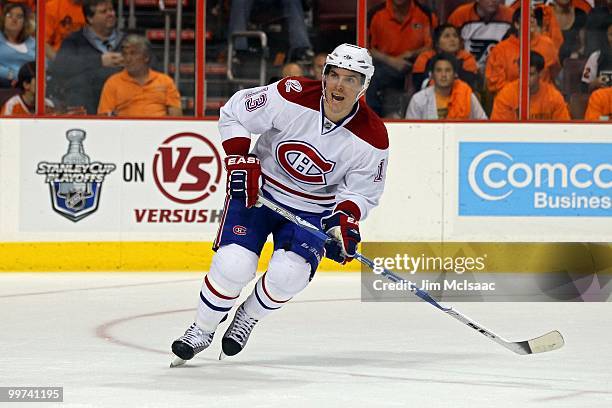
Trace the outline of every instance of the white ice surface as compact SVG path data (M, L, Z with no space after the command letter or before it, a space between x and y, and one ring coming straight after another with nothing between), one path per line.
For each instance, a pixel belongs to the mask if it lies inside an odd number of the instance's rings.
M0 386L64 386L64 403L8 404L8 406L115 407L415 407L426 406L435 408L518 407L612 408L612 303L457 303L456 308L509 340L523 340L557 328L563 333L567 344L559 351L537 355L517 356L425 303L360 303L359 274L320 274L302 294L258 324L245 351L233 358L219 362L220 338L228 322L221 325L213 345L184 366L170 369L169 345L193 320L202 274L167 273L109 273L23 274L0 274Z

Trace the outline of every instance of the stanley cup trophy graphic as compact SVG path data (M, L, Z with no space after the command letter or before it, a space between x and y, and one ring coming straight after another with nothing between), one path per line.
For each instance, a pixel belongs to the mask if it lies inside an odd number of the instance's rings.
M105 179L117 166L113 163L104 163L97 161L91 161L89 156L85 152L83 143L86 137L86 131L79 129L71 129L66 132L66 137L69 142L67 154L63 155L61 163L44 161L38 164L37 174L45 175L45 182L49 184L52 202L53 210L71 221L76 222L95 212L99 203L102 185Z
M59 182L58 196L64 199L67 208L76 211L83 209L87 199L93 196L92 187L92 183L80 182ZM86 165L90 164L90 157L84 153L83 142L86 136L84 131L79 129L72 129L67 131L66 136L69 142L68 152L62 158L62 164L73 165Z

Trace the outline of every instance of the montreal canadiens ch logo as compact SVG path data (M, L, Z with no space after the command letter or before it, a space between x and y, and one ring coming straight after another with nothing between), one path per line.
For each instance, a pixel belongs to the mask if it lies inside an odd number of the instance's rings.
M278 164L282 167L285 172L298 181L303 183L317 185L327 185L325 175L333 170L335 166L335 162L327 160L313 147L304 142L296 141L286 141L279 144L276 149L276 157Z
M233 233L236 235L244 236L247 232L247 228L243 226L239 225L237 225L233 227Z

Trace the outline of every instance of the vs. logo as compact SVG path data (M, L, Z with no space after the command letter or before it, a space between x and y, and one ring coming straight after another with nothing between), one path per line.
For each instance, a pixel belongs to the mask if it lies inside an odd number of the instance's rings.
M184 204L191 204L203 200L216 191L220 181L222 169L221 164L221 159L217 150L211 142L203 136L195 133L179 133L166 139L158 149L153 161L153 176L158 189L168 198L173 201Z
M298 181L308 184L323 185L327 185L325 175L333 170L335 166L335 162L327 160L313 147L304 142L296 141L286 141L279 144L276 149L276 157L278 164L282 167L285 172Z

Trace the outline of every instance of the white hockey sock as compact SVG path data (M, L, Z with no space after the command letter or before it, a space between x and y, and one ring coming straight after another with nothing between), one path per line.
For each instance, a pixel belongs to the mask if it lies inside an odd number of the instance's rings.
M209 332L214 332L222 319L231 309L235 304L239 294L229 294L209 279L206 274L200 293L200 299L198 305L196 323L203 330Z
M267 315L272 311L280 309L292 297L284 298L280 298L274 294L271 295L268 287L266 287L266 275L265 272L257 282L253 291L244 303L244 310L252 318L259 320Z

